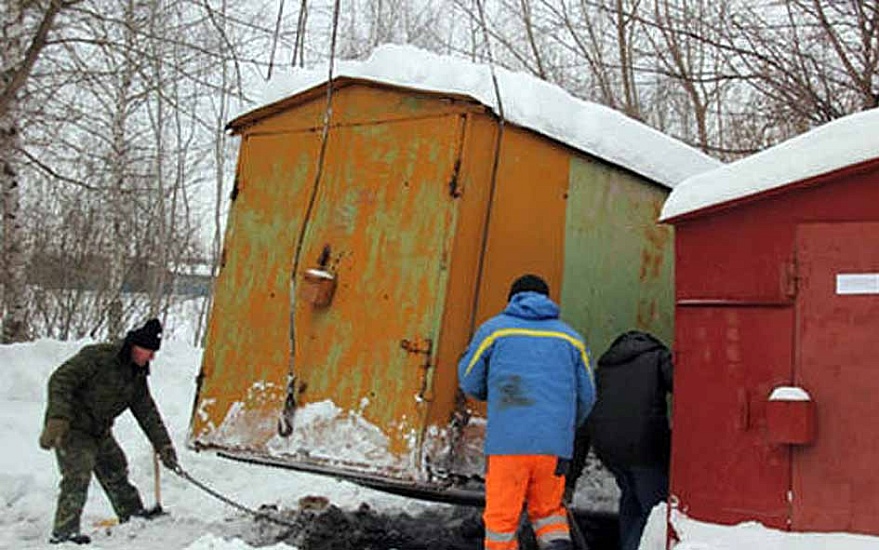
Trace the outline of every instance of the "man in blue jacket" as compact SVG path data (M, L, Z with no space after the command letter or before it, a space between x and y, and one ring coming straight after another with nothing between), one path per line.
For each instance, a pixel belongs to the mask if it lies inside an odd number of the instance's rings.
M539 276L528 274L518 278L512 285L506 310L481 325L457 367L461 390L474 398L487 401L488 419L484 451L487 456L485 526L485 549L514 550L518 548L517 531L523 503L527 503L528 515L541 549L566 550L572 548L568 522L562 502L567 464L572 457L575 429L585 421L594 402L595 392L587 349L580 335L559 319L559 308L549 297L549 286Z

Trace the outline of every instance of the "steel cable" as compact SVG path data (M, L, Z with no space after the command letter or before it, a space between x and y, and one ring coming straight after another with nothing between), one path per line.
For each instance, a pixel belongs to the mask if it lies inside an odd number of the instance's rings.
M177 467L172 469L175 474L217 499L234 508L258 519L263 519L277 524L298 529L299 525L277 517L271 514L252 509L224 495L209 487L192 476L178 465Z

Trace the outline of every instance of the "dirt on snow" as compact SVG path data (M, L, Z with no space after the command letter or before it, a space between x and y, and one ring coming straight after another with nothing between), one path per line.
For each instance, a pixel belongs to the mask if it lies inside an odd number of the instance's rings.
M403 513L379 513L364 504L357 510L347 511L321 501L316 496L316 502L301 503L298 510L264 508L262 511L287 523L283 525L263 519L257 520L257 528L249 531L243 538L254 547L284 542L303 550L471 550L482 548L483 527L480 508L464 506L443 506L414 515ZM578 528L589 550L614 550L618 549L617 521L613 513L579 512L575 513ZM520 547L524 550L537 550L533 533L525 521L520 532ZM575 540L575 548L582 549Z

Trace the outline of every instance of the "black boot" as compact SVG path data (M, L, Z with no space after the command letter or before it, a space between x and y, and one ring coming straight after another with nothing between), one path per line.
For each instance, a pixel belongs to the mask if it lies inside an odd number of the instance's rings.
M91 541L90 537L84 534L78 533L69 533L65 534L53 533L49 541L50 544L56 544L68 542L72 542L76 544L89 544Z
M166 513L159 504L151 508L144 508L131 512L130 515L120 518L120 523L125 523L132 517L137 517L150 520Z

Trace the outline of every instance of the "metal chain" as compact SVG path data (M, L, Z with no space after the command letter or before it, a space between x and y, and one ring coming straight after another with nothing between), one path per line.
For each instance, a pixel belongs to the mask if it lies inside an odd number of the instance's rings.
M178 465L171 469L177 475L215 498L236 509L252 516L258 519L262 518L270 522L284 526L294 528L300 527L299 525L274 516L265 512L261 512L248 507L225 496L209 487L192 476ZM583 550L589 550L589 546L586 542L573 514L566 505L565 508L569 522L578 546Z
M297 529L299 525L274 516L270 514L252 509L231 499L212 489L189 474L180 466L178 465L171 470L180 477L194 485L215 498L233 507L258 519L262 518L273 523Z

